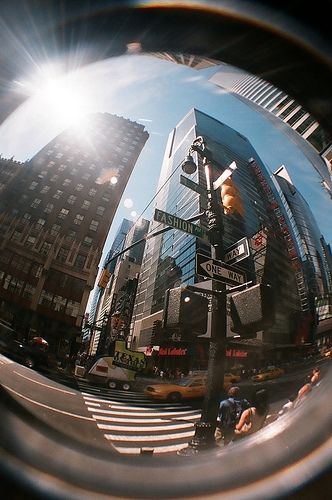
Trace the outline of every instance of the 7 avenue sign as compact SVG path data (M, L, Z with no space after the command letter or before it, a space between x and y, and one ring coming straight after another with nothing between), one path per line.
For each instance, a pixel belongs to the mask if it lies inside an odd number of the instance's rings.
M212 259L204 255L197 253L196 256L196 274L206 277L231 285L240 285L246 283L246 273L222 262L222 261Z

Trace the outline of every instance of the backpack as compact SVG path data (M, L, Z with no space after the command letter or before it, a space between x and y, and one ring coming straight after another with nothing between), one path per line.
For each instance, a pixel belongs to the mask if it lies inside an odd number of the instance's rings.
M219 412L219 424L222 429L234 429L239 420L243 410L242 400L236 400L232 398L229 398L226 400L227 404L221 405Z

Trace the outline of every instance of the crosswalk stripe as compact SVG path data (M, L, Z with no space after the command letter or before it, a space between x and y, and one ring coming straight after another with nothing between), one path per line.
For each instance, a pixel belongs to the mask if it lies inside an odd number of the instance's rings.
M132 426L115 425L107 424L103 424L97 423L99 429L110 431L117 431L138 432L148 432L148 431L152 432L169 430L170 427L173 432L173 430L184 429L193 427L193 423L189 423L175 424L172 422L168 422L168 425L149 425L140 427L136 425Z
M135 405L135 409L139 410L141 407L144 412L143 402L145 407L172 409L177 409L182 408L180 409L192 408L191 406L187 405L178 404L174 405L170 405L169 403L155 403L149 400L142 400L142 403L137 402ZM90 396L84 396L84 400L90 402L88 401L93 401L101 403L105 403L114 405L118 405L119 408L133 408L133 402L129 405L125 405L125 403L122 403L113 399L105 399L97 398Z
M153 449L153 450L155 454L168 453L175 452L179 450L187 447L187 443L183 443L181 444L175 444L162 446L150 447L149 448ZM141 454L141 447L122 447L115 444L113 444L113 446L119 453L124 454L133 455L137 455Z
M97 421L113 422L126 423L138 423L140 424L145 423L149 423L153 422L156 423L165 422L165 418L159 418L158 416L155 418L151 417L147 418L125 418L120 416L112 417L101 415L92 414L93 418ZM194 422L200 419L200 414L186 417L169 418L168 420L173 422L182 421L184 422L192 420Z
M177 412L165 411L152 412L147 410L143 412L142 411L138 412L136 411L134 412L129 409L126 411L121 411L117 408L109 410L100 408L92 408L88 407L88 410L94 412L108 414L119 415L146 416L157 416L155 415L172 416L174 419L177 415L182 416L197 415L198 410L194 412L192 411Z
M195 433L194 428L193 430L186 432L171 434L159 434L155 436L147 435L121 435L111 434L105 433L105 437L109 440L129 442L137 442L144 441L142 442L159 441L164 441L175 440L181 438L187 438L192 437Z

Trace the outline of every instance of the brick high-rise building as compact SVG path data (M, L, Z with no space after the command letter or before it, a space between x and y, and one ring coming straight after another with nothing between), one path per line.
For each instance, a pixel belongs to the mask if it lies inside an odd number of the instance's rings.
M89 294L94 285L104 244L120 200L134 166L149 135L142 125L121 117L105 113L98 113L88 117L83 128L72 128L63 132L51 141L27 163L9 165L8 161L0 160L1 170L15 171L8 183L1 182L0 219L0 316L10 320L20 336L27 338L37 334L46 337L53 351L59 354L67 352L70 345L79 333Z

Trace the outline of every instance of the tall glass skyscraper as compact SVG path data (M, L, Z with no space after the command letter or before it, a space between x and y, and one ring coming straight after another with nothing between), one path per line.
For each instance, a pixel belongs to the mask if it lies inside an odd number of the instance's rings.
M248 140L236 130L193 108L170 133L164 157L155 207L185 220L206 210L206 198L182 184L179 177L183 175L180 166L196 136L203 136L207 147L216 161L214 165L218 175L218 163L225 167L235 160L237 168L232 177L236 186L240 191L245 213L243 217L238 214L223 216L224 249L244 237L248 238L251 251L250 257L238 263L237 268L244 270L249 281L270 283L274 288L276 300L276 320L272 327L261 334L262 340L276 344L286 344L294 340L294 316L309 313L308 297L304 283L302 262L293 227L277 186L269 172ZM205 280L195 274L195 257L197 252L210 256L210 246L207 242L176 229L171 230L148 241L145 251L133 316L133 336L137 346L149 345L153 321L161 317L166 289L182 284L192 284ZM190 178L204 188L206 184L203 166L199 156L196 160L199 168ZM151 232L163 226L154 221L151 226ZM229 319L228 335L232 336ZM202 217L200 224L207 225Z

